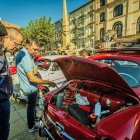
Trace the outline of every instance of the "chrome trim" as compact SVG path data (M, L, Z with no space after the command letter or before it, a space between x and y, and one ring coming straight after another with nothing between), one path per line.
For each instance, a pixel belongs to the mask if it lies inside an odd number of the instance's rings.
M49 118L51 117L47 115L48 121L53 124L56 130L56 133L61 137L65 136L67 139L72 140L76 140L73 138L68 134L64 131L64 127L58 122L53 122L51 118Z

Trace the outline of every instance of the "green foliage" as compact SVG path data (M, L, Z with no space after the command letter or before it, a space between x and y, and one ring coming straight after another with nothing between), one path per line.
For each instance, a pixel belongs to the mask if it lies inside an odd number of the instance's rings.
M24 39L31 37L37 40L40 45L41 46L45 46L47 49L49 46L50 42L52 42L54 38L54 31L55 27L54 24L51 23L51 18L47 19L46 18L44 15L43 17L41 17L38 19L33 20L29 21L28 25L26 27L21 29L21 31L24 37Z

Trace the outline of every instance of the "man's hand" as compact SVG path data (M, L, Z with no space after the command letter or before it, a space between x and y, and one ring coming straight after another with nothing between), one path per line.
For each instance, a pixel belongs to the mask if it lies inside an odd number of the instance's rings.
M38 66L35 66L34 69L34 75L36 75L38 71Z
M57 87L56 83L55 83L51 81L50 80L48 84L52 87Z

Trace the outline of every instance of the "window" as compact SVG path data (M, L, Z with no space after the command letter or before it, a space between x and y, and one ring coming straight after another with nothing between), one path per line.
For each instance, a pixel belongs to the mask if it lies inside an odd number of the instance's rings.
M101 28L100 33L100 40L102 40L103 42L104 38L105 32L104 28Z
M80 26L84 24L84 16L80 16L82 17L79 17L78 22L79 27Z
M105 20L105 12L104 12L100 14L100 22L106 21Z
M93 5L91 6L90 7L90 11L94 10L93 9Z
M117 35L117 37L122 37L123 26L122 22L118 21L120 22L116 22L113 27L113 30L115 30Z
M93 47L94 43L93 44L93 39L90 39L90 45L89 43L90 46L88 47Z
M100 6L104 6L106 4L106 0L100 0Z
M48 71L47 70L49 69L51 62L51 60L43 58L38 58L40 59L36 61L36 64L40 70Z
M117 6L114 8L114 17L115 17L119 16L123 14L123 4L121 4Z
M59 71L59 69L60 69L58 64L55 62L54 61L51 71Z
M137 22L137 24L136 27L137 25L136 29L136 33L140 33L140 16Z
M93 26L90 26L89 29L89 36L93 35Z
M84 27L80 28L78 30L78 35L79 37L83 37L84 35Z
M85 40L84 39L80 39L79 38L78 43L79 48L83 48L85 43Z
M90 23L94 22L93 21L93 14L90 14Z
M107 64L109 66L115 69L120 75L128 84L129 86L134 87L138 86L140 82L140 66L136 63L131 61L123 60L119 59L121 60L113 59L99 59L97 60Z

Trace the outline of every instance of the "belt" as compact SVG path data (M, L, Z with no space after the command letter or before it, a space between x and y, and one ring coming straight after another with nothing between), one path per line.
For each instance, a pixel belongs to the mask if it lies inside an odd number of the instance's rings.
M6 99L0 99L0 103L1 103L5 102L9 100L9 98L4 98Z

